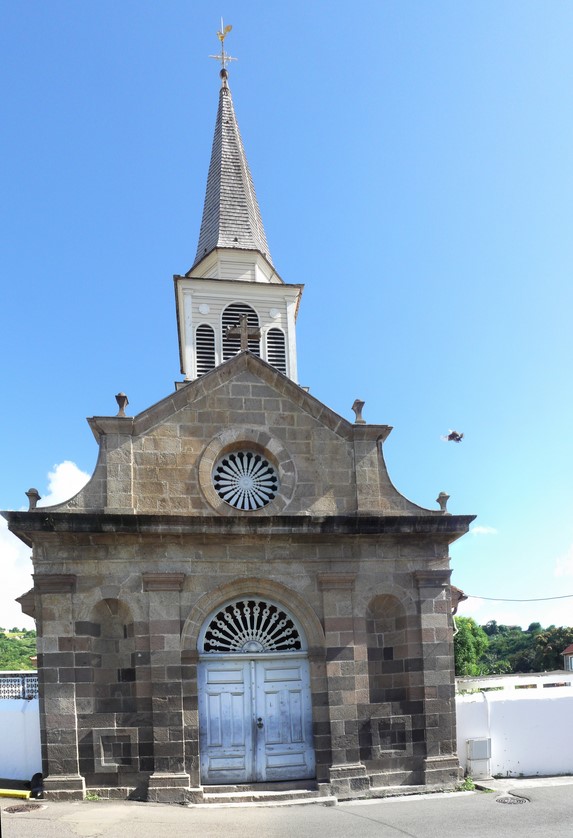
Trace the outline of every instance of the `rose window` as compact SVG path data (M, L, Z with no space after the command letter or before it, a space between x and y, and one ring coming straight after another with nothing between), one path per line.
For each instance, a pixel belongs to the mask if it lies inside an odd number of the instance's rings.
M213 471L213 483L215 490L221 499L233 507L242 510L255 510L265 506L274 499L278 490L278 475L272 464L260 454L250 451L238 451L223 456L216 464Z
M238 600L223 607L210 621L205 631L202 645L204 652L211 653L248 653L298 651L302 648L301 636L292 619L279 606L260 600Z

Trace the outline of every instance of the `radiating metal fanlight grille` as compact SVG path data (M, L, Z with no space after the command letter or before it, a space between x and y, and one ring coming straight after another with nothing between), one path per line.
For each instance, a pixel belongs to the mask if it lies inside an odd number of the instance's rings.
M271 463L260 454L252 451L237 451L224 456L215 465L213 473L213 485L220 498L233 507L242 510L254 510L264 507L275 498L279 484L277 472Z
M212 618L204 634L203 651L210 653L249 653L299 651L303 648L300 634L292 619L279 606L260 600L245 600L236 601L225 606Z

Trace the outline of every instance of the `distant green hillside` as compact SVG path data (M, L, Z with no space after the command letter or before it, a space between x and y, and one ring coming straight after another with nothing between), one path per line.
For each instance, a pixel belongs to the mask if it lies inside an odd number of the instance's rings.
M31 670L36 669L36 663L29 659L36 654L36 632L34 631L13 629L7 632L0 628L0 670Z

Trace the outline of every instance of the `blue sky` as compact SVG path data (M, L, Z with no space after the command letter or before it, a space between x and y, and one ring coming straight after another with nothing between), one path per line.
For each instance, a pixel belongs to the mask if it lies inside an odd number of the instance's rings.
M2 180L0 185L2 409L0 444L0 508L21 508L30 485L53 500L71 493L80 472L92 473L98 450L84 417L116 413L115 392L126 391L134 414L168 394L179 375L172 274L187 271L195 256L219 87L216 34L221 16L234 27L228 41L231 89L275 264L284 281L306 284L298 324L299 376L315 396L349 419L354 398L363 398L367 421L395 426L384 448L391 477L401 493L431 509L440 490L450 493L450 512L479 515L473 532L452 546L453 583L473 596L459 613L511 623L573 624L573 598L529 603L482 601L476 597L519 599L573 595L572 353L573 179L573 4L566 2L418 0L339 2L213 2L49 0L42 3L0 2L0 61L3 80ZM0 599L0 624L29 623L9 601L31 585L28 551L0 528L0 556L7 581ZM450 427L466 433L461 445L440 441Z

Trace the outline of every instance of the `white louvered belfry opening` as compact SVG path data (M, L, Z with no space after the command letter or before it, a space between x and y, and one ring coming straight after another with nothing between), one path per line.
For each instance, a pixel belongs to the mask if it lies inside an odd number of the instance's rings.
M259 329L259 319L257 313L252 307L245 303L233 303L224 310L222 316L222 337L223 361L228 360L236 355L240 351L241 347L240 337L227 337L226 333L228 328L238 326L241 315L247 315L248 329ZM260 339L254 338L248 339L248 348L250 352L260 357Z
M214 368L216 359L215 352L215 333L213 328L207 324L202 324L197 327L195 338L196 360L196 376L200 377Z
M272 366L285 375L287 374L286 353L286 345L285 336L281 329L277 328L271 328L267 333L266 339L267 353L267 360Z
M240 301L228 302L229 297L217 300L216 295L202 293L194 299L189 295L184 297L185 318L180 323L184 343L183 364L186 380L201 378L241 352L241 317L246 318L246 324L249 334L258 333L260 337L248 336L248 350L265 361L282 374L296 380L296 361L289 331L290 310L283 306L272 306L275 300L266 298L261 293L258 298L251 301L247 295ZM226 336L229 329L237 333L232 337Z

